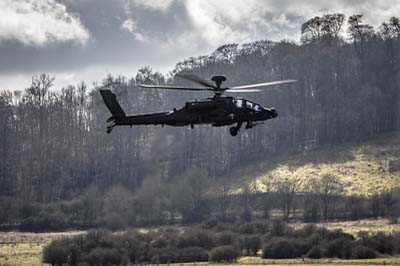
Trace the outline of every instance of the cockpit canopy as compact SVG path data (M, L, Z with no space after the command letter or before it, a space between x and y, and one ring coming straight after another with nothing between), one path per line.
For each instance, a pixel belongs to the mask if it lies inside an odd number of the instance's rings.
M236 107L249 109L254 111L259 112L263 110L263 108L259 104L252 102L248 100L242 99L233 99L233 103L234 103Z

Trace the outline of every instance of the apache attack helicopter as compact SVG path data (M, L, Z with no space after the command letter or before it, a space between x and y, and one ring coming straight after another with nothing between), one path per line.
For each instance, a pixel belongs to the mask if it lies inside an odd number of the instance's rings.
M275 118L279 115L274 108L265 108L258 104L248 100L241 98L226 96L222 96L224 92L231 92L235 93L244 92L258 92L262 90L253 88L265 87L295 82L297 80L283 80L242 86L228 87L221 87L222 83L227 80L225 76L212 76L211 80L214 84L208 81L202 79L194 75L184 74L179 74L177 76L201 85L201 87L155 85L138 85L143 88L194 91L210 91L214 93L213 97L204 100L187 102L181 109L165 112L145 114L131 115L127 116L116 99L116 95L107 89L101 89L100 92L105 103L112 115L107 121L110 125L107 128L107 133L111 133L115 126L151 125L188 126L189 124L192 128L197 124L210 124L215 127L222 126L237 125L230 127L230 135L236 136L243 123L246 123L245 129L249 129L269 119Z

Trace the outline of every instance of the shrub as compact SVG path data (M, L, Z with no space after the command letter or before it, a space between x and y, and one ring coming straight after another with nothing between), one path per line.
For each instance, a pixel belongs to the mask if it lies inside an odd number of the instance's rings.
M174 263L178 262L178 251L174 248L168 247L166 248L155 248L150 250L150 255L149 253L151 263L161 264Z
M254 255L256 255L258 251L261 247L261 241L259 236L257 235L244 235L240 237L240 246L241 250L246 250L247 255L249 255L251 253Z
M313 246L310 246L307 240L308 239L298 238L291 238L289 240L294 249L293 252L293 257L301 257L307 254L307 253L311 248Z
M121 265L122 263L122 255L117 249L111 248L96 248L92 250L86 255L86 256L84 260L90 266L111 265Z
M213 234L212 232L208 230L198 229L193 229L188 231L187 231L179 237L177 245L179 248L196 247L202 247L208 250L214 246Z
M61 266L66 263L68 262L68 250L67 239L58 239L60 240L55 240L53 241L43 249L43 262L51 264L53 266L57 265Z
M317 245L313 247L307 252L306 257L309 258L314 259L318 259L322 258L323 254L322 249L321 250L320 246Z
M185 248L179 251L179 255L178 260L180 262L204 262L209 260L209 257L208 252L206 249L199 247L188 247L190 248Z
M238 239L237 235L236 235L231 232L225 232L217 233L215 241L218 246L231 245L235 246L238 245Z
M280 220L275 220L272 222L272 226L270 234L274 237L279 236L283 236L285 233L287 228L286 223Z
M161 237L157 239L156 238L153 242L152 240L151 247L154 248L164 248L168 247L169 243L169 242L166 238L162 237Z
M307 224L309 225L306 225L302 228L296 231L297 235L301 237L308 237L312 235L313 234L318 232L318 229L316 225L312 224Z
M240 234L263 234L267 231L267 227L265 224L258 222L253 222L249 223L246 223L242 224L235 228L234 227L234 231Z
M288 239L280 238L273 238L265 244L262 250L262 257L264 258L279 259L290 258L294 258L295 256L295 250L292 244Z
M81 259L82 254L80 249L79 246L71 241L71 243L68 248L68 262L69 266L75 266L79 265L79 263Z
M355 259L367 259L376 258L376 252L370 248L364 246L358 245L360 246L356 246L353 250L353 256L351 256Z
M387 235L381 232L377 233L377 234L372 236L365 240L364 238L364 245L377 251L380 253L388 254L392 254L394 253L396 248L395 239L392 235Z
M215 248L210 251L210 260L213 262L226 262L231 263L236 261L239 256L240 255L238 251L234 246L230 245L225 245L227 246L220 246Z
M85 236L82 236L82 250L88 253L89 252L93 249L100 246L105 247L110 247L113 245L110 243L106 243L108 242L103 240L108 239L110 239L111 235L112 234L108 231L104 230L93 230L88 232Z
M325 255L326 257L335 258L335 257L343 259L350 259L352 255L351 253L351 249L353 242L350 238L342 237L328 242Z

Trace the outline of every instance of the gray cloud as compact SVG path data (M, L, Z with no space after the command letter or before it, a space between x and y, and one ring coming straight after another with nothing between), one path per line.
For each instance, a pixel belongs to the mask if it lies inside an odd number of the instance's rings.
M243 1L215 0L40 0L0 0L0 7L14 3L26 2L31 4L29 9L41 19L39 24L47 22L45 27L40 28L42 35L28 34L32 27L25 21L31 21L29 14L18 15L20 20L25 22L20 24L19 28L11 27L5 35L3 17L11 17L20 11L0 8L0 56L2 64L0 66L0 88L8 87L14 75L19 84L25 76L44 71L54 73L63 80L62 85L69 77L72 83L81 78L88 82L102 79L108 72L134 75L139 66L148 65L165 72L173 67L175 63L190 56L195 56L211 52L221 44L235 42L240 43L263 39L278 40L283 39L300 40L300 25L311 17L328 13L343 13L347 16L358 13L364 14L367 22L376 27L391 17L400 15L400 0L389 1L377 0L331 0L327 1L309 0L296 1L288 0L249 0ZM21 87L29 85L28 79ZM31 3L40 3L33 8ZM80 45L83 39L86 45Z
M75 41L83 44L89 39L89 33L83 26L78 18L73 16L67 12L65 6L52 0L22 0L18 1L12 0L2 0L0 3L0 41L9 40L16 40L26 45L37 45L42 46L51 42L56 42Z

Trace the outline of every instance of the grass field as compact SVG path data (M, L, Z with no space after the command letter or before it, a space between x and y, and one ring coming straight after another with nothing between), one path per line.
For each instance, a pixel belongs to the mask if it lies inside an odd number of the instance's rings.
M288 259L278 260L262 259L258 257L243 257L238 260L238 264L243 265L361 265L400 265L400 258L383 258L363 260L351 260L329 259Z
M36 243L38 244L28 244L21 243L17 244L0 244L0 266L32 266L41 265L42 244Z
M363 231L368 232L372 234L379 232L390 233L396 232L400 232L400 224L394 224L390 223L387 219L366 219L362 220L354 221L339 222L321 223L315 224L320 227L325 227L330 230L342 229L343 232L348 233L356 237L357 237L358 232ZM293 223L289 225L297 229L302 227L307 224L299 223Z
M300 177L305 181L310 178L317 177L327 173L334 174L339 177L344 187L344 193L347 195L368 195L392 189L400 186L400 171L394 172L389 171L389 162L400 160L400 132L390 132L392 133L383 134L376 138L361 144L346 144L341 146L327 147L305 153L287 157L269 158L263 162L247 166L240 170L235 175L246 178L256 185L259 191L266 191L262 181L271 176L276 178L285 177L293 178Z

